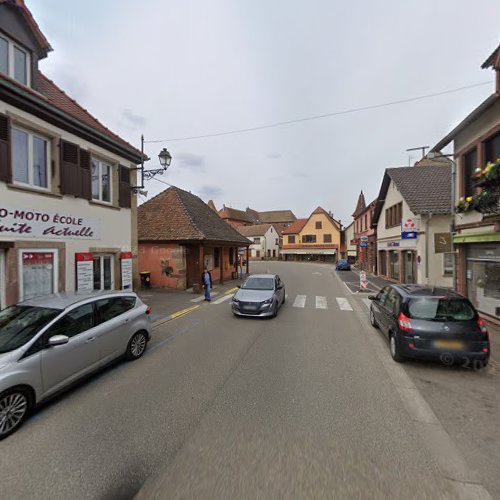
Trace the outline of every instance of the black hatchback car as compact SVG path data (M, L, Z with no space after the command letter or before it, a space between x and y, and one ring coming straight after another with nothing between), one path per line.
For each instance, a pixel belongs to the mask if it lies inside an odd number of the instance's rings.
M434 359L440 360L447 364L464 363L468 366L483 367L488 364L490 353L489 335L484 323L469 300L459 294L443 288L432 288L415 285L392 285L384 287L377 295L371 295L370 320L372 325L379 328L389 338L391 357L398 362L402 362L406 358Z

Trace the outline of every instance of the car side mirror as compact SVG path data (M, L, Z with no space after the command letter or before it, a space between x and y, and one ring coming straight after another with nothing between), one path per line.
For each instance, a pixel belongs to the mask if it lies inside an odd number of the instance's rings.
M241 285L237 285L237 288L240 289L241 287Z
M373 300L374 301L378 300L378 297L375 295L369 295L368 298L369 300Z
M68 343L69 339L69 337L64 335L55 335L51 337L50 337L48 341L48 346L51 347L62 345Z

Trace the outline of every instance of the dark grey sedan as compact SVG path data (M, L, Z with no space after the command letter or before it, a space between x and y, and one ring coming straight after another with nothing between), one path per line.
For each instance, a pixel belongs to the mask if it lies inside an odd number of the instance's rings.
M286 294L284 284L278 275L268 274L251 275L242 285L234 296L232 302L232 308L233 314L240 316L263 317L275 317L281 305L285 302Z

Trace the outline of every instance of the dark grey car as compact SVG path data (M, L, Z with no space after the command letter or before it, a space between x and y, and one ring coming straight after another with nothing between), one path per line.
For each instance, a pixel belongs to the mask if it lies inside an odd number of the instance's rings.
M281 305L285 302L286 294L284 284L278 275L268 274L260 274L248 277L234 296L232 302L232 310L235 315L240 316L265 317L275 317Z

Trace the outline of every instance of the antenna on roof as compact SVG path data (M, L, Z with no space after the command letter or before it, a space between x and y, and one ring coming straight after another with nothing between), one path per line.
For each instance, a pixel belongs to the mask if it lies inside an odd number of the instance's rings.
M422 154L422 158L424 158L425 157L426 149L429 149L429 146L422 146L418 147L410 148L406 149L407 152L418 150L421 150Z

